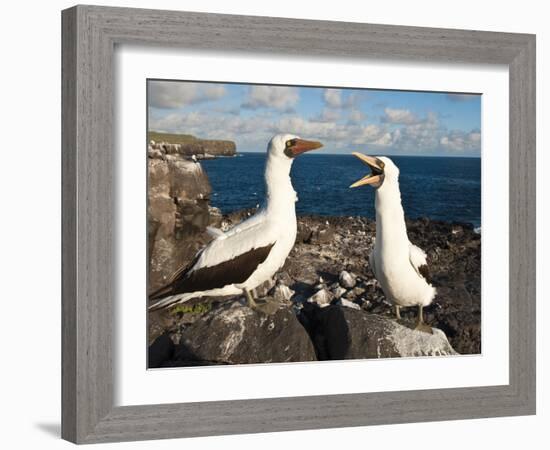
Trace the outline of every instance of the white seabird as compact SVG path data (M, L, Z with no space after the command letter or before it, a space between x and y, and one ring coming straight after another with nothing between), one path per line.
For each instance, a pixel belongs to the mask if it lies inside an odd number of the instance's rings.
M257 308L251 291L273 276L283 265L295 242L297 227L295 207L297 196L290 179L290 172L293 160L299 154L322 147L321 143L314 141L308 141L289 134L274 135L268 145L265 169L266 199L265 205L256 214L225 232L210 227L208 231L215 239L197 253L192 262L175 273L167 285L149 295L150 300L158 300L148 308L153 310L184 302L196 297L238 295L244 292L250 307Z
M386 157L373 157L358 153L352 154L369 166L371 173L351 185L351 188L369 184L375 188L376 230L376 238L374 248L369 256L369 263L374 274L389 301L395 305L397 318L401 318L400 313L400 307L418 306L418 324L416 328L431 332L431 328L425 325L423 319L423 308L432 302L436 294L436 289L430 284L426 253L409 241L407 233L398 180L399 170L392 160Z

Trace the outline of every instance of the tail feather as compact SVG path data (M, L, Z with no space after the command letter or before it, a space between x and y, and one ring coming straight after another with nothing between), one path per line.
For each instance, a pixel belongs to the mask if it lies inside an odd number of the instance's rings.
M197 296L193 293L186 293L184 294L172 295L164 298L153 304L148 307L148 311L153 311L161 309L181 303L183 303Z
M173 290L172 284L168 284L154 291L148 296L149 300L155 300L163 298L171 294Z

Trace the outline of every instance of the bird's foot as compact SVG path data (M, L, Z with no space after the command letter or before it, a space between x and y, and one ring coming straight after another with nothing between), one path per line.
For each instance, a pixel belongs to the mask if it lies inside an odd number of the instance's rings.
M423 305L419 303L418 308L418 318L417 325L415 329L415 330L424 332L429 334L433 334L433 330L432 329L429 325L425 324L423 316Z
M266 315L274 315L278 310L280 306L279 302L272 301L268 301L264 299L257 299L254 304L249 306L255 311L257 311Z
M423 322L418 322L415 328L415 330L423 332L430 334L433 334L433 330L430 326Z
M395 312L396 318L397 320L401 320L402 318L400 312L400 307L399 305L395 305Z

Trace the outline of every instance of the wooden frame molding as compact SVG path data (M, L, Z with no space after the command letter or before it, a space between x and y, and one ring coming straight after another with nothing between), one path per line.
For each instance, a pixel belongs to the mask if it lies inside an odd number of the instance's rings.
M62 12L62 204L63 208L62 283L62 438L78 443L87 443L358 426L380 424L535 414L535 39L534 35L320 21L88 6L76 6ZM114 178L113 55L116 44L143 44L203 50L316 55L329 58L378 58L441 62L504 64L509 68L510 104L510 277L509 281L510 305L510 385L498 386L248 400L114 407L112 354L114 297Z

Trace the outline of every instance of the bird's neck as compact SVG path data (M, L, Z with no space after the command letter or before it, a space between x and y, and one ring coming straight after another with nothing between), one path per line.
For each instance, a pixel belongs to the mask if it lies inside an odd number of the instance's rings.
M292 161L286 161L278 158L268 157L266 162L265 175L266 191L267 195L266 200L266 208L268 215L284 219L295 217L295 211L296 193L293 188L290 177L290 172Z
M388 183L384 183L380 188L376 190L375 198L376 214L376 245L386 250L401 248L408 250L408 238L407 234L403 206L402 208L401 196L398 181Z

